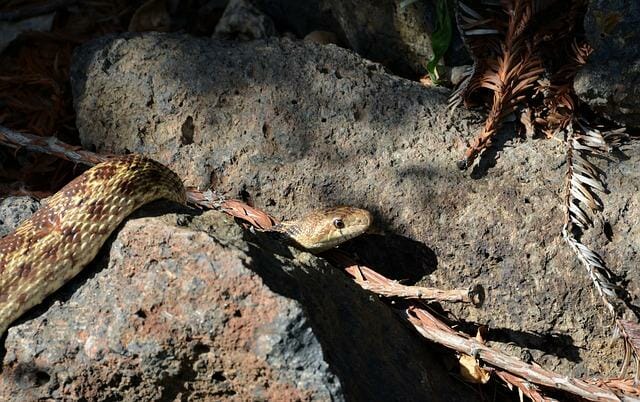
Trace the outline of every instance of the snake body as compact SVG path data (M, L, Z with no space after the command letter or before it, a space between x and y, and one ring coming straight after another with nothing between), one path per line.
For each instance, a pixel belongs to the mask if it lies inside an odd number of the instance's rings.
M0 335L4 333L11 323L31 308L41 302L75 276L93 259L109 236L128 215L144 204L159 199L166 199L185 204L186 193L181 179L167 167L150 159L137 154L114 158L93 167L69 183L49 199L47 203L15 230L0 240ZM321 251L362 233L368 228L372 217L367 211L349 207L343 207L314 213L297 221L283 222L273 229L290 237L295 243L313 252Z

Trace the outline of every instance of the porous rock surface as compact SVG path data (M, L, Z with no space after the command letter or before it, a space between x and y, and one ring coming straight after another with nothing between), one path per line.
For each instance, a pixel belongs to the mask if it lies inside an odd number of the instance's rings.
M640 49L638 45L640 38L638 27L640 23L640 3L634 0L611 1L603 0L590 0L584 23L586 36L594 51L590 56L585 66L579 71L575 81L574 87L580 98L593 109L605 115L619 124L640 128Z
M446 109L448 90L427 88L388 74L379 66L341 48L275 40L239 44L166 35L110 37L83 47L75 56L73 87L82 143L101 152L143 152L175 169L191 186L212 187L230 196L249 195L258 204L280 217L295 217L307 210L327 205L350 204L370 209L388 236L370 235L351 246L366 263L397 279L421 279L422 284L454 289L480 283L487 291L486 303L480 308L449 306L459 319L490 326L489 338L498 346L516 354L527 348L534 360L546 367L577 376L592 374L614 375L622 359L621 345L609 346L611 322L587 274L559 235L563 220L564 146L558 141L520 138L508 126L498 138L495 146L472 172L459 172L454 165L464 151L464 139L476 134L483 117L460 110L450 118ZM589 240L618 274L627 276L629 292L640 295L640 273L636 269L640 244L639 224L640 148L634 143L611 163L597 162L607 174L612 194L603 196L605 224Z
M31 197L15 197L13 198L7 198L0 200L0 237L3 237L16 227L21 222L27 218L39 208L39 202Z
M268 238L248 237L231 219L218 212L198 214L167 203L152 203L129 219L109 242L94 263L69 284L10 328L4 342L3 363L0 378L0 399L4 401L61 400L253 401L430 400L447 401L474 400L474 396L458 389L429 349L384 306L370 297L336 269L309 254L288 250ZM21 198L9 198L4 204L25 204Z

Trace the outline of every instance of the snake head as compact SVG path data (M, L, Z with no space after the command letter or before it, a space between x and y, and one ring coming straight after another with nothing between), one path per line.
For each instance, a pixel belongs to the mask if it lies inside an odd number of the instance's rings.
M348 206L341 206L332 208L316 210L299 219L280 223L274 229L285 234L295 243L302 248L313 253L318 253L329 249L366 232L373 220L371 213L366 210Z

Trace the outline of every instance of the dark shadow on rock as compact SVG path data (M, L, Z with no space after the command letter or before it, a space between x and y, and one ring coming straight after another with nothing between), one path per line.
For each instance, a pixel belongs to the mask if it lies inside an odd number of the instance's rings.
M404 236L393 234L384 235L372 234L366 234L344 244L340 248L357 257L359 263L366 266L391 279L400 281L406 284L412 284L436 270L438 263L435 252L424 244Z
M505 328L496 328L489 328L487 339L490 341L504 343L512 343L522 348L538 350L546 354L569 360L574 363L581 362L580 353L580 348L574 345L574 342L571 336L565 334L549 333L542 334ZM472 334L477 331L477 324L473 323L457 322L458 328L467 333Z
M45 368L39 367L32 363L20 363L11 369L11 374L18 387L22 389L36 388L44 386L50 383L51 377Z
M620 276L613 273L611 273L613 282L619 286L618 292L617 290L618 295L625 305L634 315L636 319L640 321L640 306L633 303L633 296L627 289L627 288L631 281L624 276Z
M493 137L491 146L479 155L477 162L474 166L469 176L474 179L479 179L484 177L488 174L489 170L495 166L499 157L499 153L507 148L506 144L510 141L513 141L519 136L515 135L516 129L513 124L505 124L505 126L499 130L495 136Z
M615 148L611 150L611 155L615 158L620 162L626 161L631 159L628 155L624 153L624 149ZM630 136L630 140L632 140L635 138ZM640 139L640 135L636 138ZM625 144L621 146L624 148Z
M491 339L500 342L513 342L521 347L538 350L558 357L563 358L575 363L581 362L582 360L579 355L579 348L573 344L573 340L569 335L553 333L541 334L504 328L491 328L490 333Z
M636 140L640 139L640 127L627 127L627 130L626 130L632 140Z
M285 267L282 261L262 248L250 243L248 267L258 274L272 291L298 301L306 311L311 329L321 344L326 360L334 373L340 379L347 401L390 401L413 400L448 401L473 400L477 398L469 390L452 387L453 381L442 364L420 337L402 324L392 310L350 281L344 274L321 259L314 263L315 267Z

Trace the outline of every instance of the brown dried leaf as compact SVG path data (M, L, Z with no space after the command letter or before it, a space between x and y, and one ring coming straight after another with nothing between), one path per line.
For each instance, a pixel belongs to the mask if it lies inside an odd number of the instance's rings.
M491 375L489 371L481 367L479 361L475 358L466 354L461 354L459 358L460 369L460 374L464 380L471 383L482 384L486 384L490 379Z

